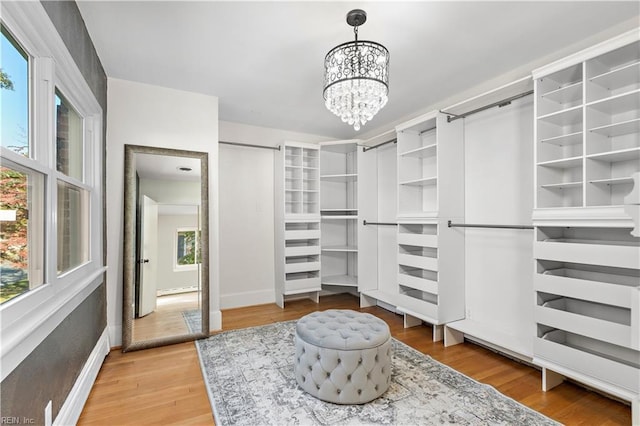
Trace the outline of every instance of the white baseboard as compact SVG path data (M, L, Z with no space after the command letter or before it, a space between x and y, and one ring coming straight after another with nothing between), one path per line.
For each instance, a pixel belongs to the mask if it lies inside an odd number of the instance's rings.
M220 294L220 309L226 309L257 305L271 303L275 303L275 293L273 289L266 290L236 293Z
M105 356L109 353L110 349L108 333L108 328L105 328L84 366L73 387L67 397L53 423L53 425L76 425L101 367L104 361Z

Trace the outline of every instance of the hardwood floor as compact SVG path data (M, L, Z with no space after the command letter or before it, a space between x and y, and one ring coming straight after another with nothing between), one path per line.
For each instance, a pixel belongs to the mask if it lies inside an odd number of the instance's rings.
M318 305L308 300L289 302L284 310L274 305L264 305L223 311L223 331L300 318L311 311L330 309L353 309L372 313L383 319L389 324L393 337L447 365L481 382L490 384L504 394L566 425L631 425L631 411L629 406L567 382L546 393L541 391L541 373L535 369L468 342L447 348L440 342L432 342L430 326L425 325L404 329L402 317L377 307L358 309L358 298L348 295L323 297ZM116 349L107 356L79 420L80 425L99 425L190 424L209 425L214 424L194 342L123 354Z
M184 311L195 310L199 309L199 292L189 292L162 296L157 297L157 305L155 311L143 317L133 320L133 339L134 341L155 339L170 336L185 334L189 332L183 314Z

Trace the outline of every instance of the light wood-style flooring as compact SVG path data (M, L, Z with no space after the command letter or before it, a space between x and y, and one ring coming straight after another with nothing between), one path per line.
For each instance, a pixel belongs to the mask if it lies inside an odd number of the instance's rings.
M541 373L537 370L469 342L446 348L439 342L432 342L431 326L425 325L404 329L402 317L378 307L359 309L358 299L349 295L321 297L319 305L307 300L288 302L284 310L272 304L223 311L223 331L297 319L312 311L330 309L351 309L369 312L382 318L389 324L393 337L447 365L483 383L490 384L504 394L566 425L631 425L631 411L628 405L610 399L571 383L566 382L546 393L541 391ZM143 425L148 424L167 425L214 424L194 342L180 344L124 354L115 349L107 356L79 420L79 425Z
M165 337L186 334L189 332L183 314L184 311L196 310L199 309L199 292L188 292L157 297L157 305L155 311L143 317L133 320L133 331L132 335L134 341L149 340Z

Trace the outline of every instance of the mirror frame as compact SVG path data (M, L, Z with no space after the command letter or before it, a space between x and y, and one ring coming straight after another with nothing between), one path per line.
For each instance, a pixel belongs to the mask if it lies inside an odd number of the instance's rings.
M209 238L208 153L202 152L134 145L125 144L124 179L124 199L123 286L122 351L127 352L195 340L209 336ZM135 281L136 255L136 202L137 198L135 153L195 158L200 159L201 169L201 269L201 331L146 340L133 341L133 317L134 313L133 300Z

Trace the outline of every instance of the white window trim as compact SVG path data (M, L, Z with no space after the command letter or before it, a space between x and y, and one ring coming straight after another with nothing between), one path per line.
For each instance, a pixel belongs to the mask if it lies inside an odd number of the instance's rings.
M30 68L32 109L30 119L30 134L35 161L25 162L25 158L2 148L2 157L46 174L45 247L46 264L45 283L23 295L5 303L0 308L0 333L2 344L0 350L1 381L21 362L88 296L103 282L102 276L106 268L103 264L102 244L103 240L102 183L102 110L64 43L40 2L2 2L0 15L4 24L32 58L33 63ZM57 277L56 220L55 202L58 177L90 191L89 208L89 261ZM60 176L55 170L54 95L55 86L59 88L84 118L85 126L84 160L86 165L83 182Z

